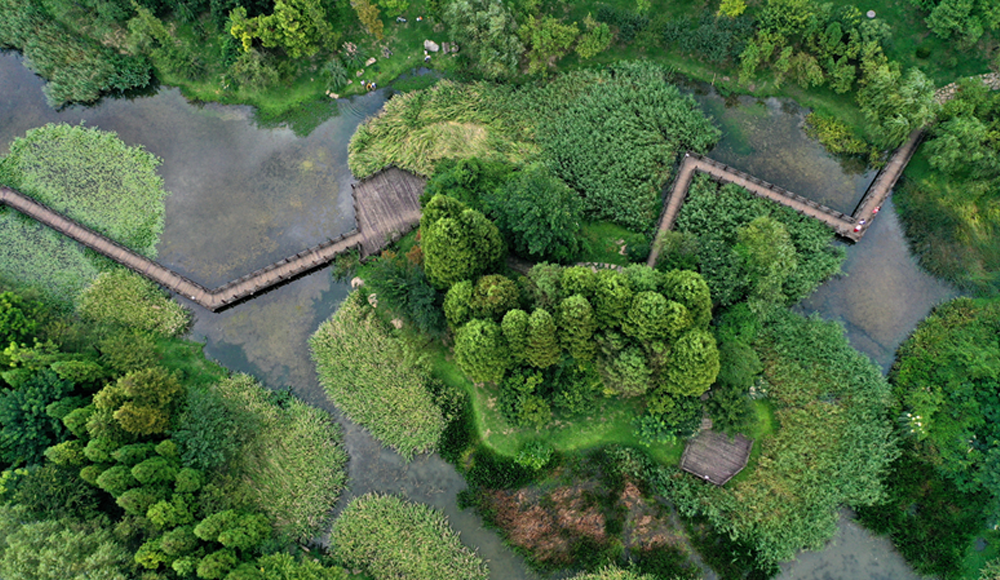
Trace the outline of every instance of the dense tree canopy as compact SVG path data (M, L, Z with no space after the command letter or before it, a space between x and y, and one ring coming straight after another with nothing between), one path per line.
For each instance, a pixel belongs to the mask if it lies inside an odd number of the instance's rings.
M1000 305L996 300L975 300L960 298L939 308L924 321L901 348L891 376L894 391L901 404L901 420L905 432L916 440L921 451L945 476L951 479L965 492L983 489L994 496L991 518L1000 522L1000 453L998 423L994 418L1000 414L1000 402L995 395L1000 389Z
M468 208L453 198L437 195L428 202L421 217L421 233L424 255L424 269L429 280L440 288L447 288L460 281L473 278L496 269L503 259L505 249L503 241L495 225L479 212Z
M897 453L893 439L893 425L888 415L890 396L888 383L870 359L851 348L838 324L805 318L786 311L776 315L754 346L763 361L768 398L776 407L776 419L780 427L774 435L758 442L762 447L762 457L748 477L724 487L704 486L690 478L667 478L663 480L682 512L705 514L714 525L735 537L751 542L765 562L788 560L801 548L818 548L836 533L840 505L865 506L881 499L883 474Z
M712 300L718 305L728 306L745 300L755 292L750 282L773 286L777 284L775 292L758 294L756 299L783 304L793 303L808 295L822 282L839 271L845 252L831 244L835 234L825 226L788 208L755 197L739 187L729 184L720 187L706 178L696 176L677 220L677 229L697 237L697 253L698 269L711 291ZM766 255L776 251L783 267L769 261ZM787 233L792 248L785 245L782 227ZM756 226L749 225L762 216L768 216ZM703 317L705 310L703 305L699 310ZM776 241L780 246L768 246ZM773 239L768 241L768 231Z
M488 214L495 218L497 226L509 241L513 251L526 258L536 260L549 260L563 263L572 261L579 252L578 234L581 225L583 205L579 195L551 173L545 165L533 164L516 173L506 184L483 197L483 205Z
M505 77L515 73L520 55L524 49L517 35L517 23L509 8L499 0L454 0L446 3L443 18L463 48L462 53L474 66L476 71L487 78L494 79Z

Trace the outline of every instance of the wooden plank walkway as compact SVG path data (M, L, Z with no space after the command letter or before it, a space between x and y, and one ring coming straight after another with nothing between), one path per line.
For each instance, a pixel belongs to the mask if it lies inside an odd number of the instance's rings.
M719 486L723 485L743 469L747 465L752 449L753 441L740 434L732 438L725 434L709 430L704 430L688 441L681 459L681 469L693 474L699 478Z
M659 248L663 235L673 227L696 171L708 174L717 182L736 184L756 195L790 207L800 213L818 220L829 226L840 236L858 242L863 237L879 209L891 193L893 188L916 150L923 136L923 129L912 132L906 141L891 157L872 183L852 215L847 215L707 157L694 153L687 153L681 163L666 201L647 263L650 267L654 266L659 255Z
M426 183L422 178L396 168L390 168L352 186L358 228L331 239L211 290L135 252L31 198L6 187L0 187L0 203L18 211L130 269L212 311L217 311L326 264L343 252L358 248L363 258L373 255L418 224L420 215L419 197Z

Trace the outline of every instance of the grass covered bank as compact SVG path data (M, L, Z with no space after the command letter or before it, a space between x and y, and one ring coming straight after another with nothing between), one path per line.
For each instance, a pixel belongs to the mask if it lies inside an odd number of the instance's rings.
M163 188L163 179L155 172L160 160L140 147L128 146L112 132L63 124L50 124L29 131L11 144L10 153L0 160L0 182L39 201L147 257L156 258L155 248L164 225L164 201L168 194ZM114 267L110 260L86 250L64 236L8 208L0 210L0 270L7 276L17 276L20 282L37 287L53 298L69 303L102 271Z

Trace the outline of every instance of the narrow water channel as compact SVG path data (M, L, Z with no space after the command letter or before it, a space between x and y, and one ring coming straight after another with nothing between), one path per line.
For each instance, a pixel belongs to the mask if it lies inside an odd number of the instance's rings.
M161 262L211 287L348 229L353 225L345 144L360 121L380 108L385 97L379 92L340 103L340 113L303 139L284 129L263 130L254 126L249 108L212 105L200 107L187 103L176 89L164 89L151 98L106 101L93 108L73 107L56 113L45 104L39 79L22 67L18 56L0 53L0 154L5 153L12 139L46 122L70 122L114 130L129 144L141 144L165 160L160 170L172 195L167 199L166 227L158 248ZM271 388L289 387L303 399L332 413L345 426L351 484L343 500L371 491L399 493L442 509L465 541L489 561L492 579L515 580L533 577L519 557L503 547L496 533L484 529L478 517L457 507L456 494L466 486L461 476L436 455L422 456L407 464L399 455L381 448L369 435L339 414L319 387L305 344L310 333L335 311L349 289L332 281L328 270L322 270L218 315L189 303L196 316L192 337L206 343L206 353L229 368L255 375ZM849 247L844 276L827 283L799 307L804 312L843 322L853 345L887 369L899 344L933 306L957 293L919 270L905 243L893 209L888 202L861 243ZM841 211L851 212L875 174L829 156L803 132L805 111L790 101L745 98L725 100L709 89L696 89L696 98L724 129L724 138L710 156ZM875 538L845 517L838 535L824 551L801 554L798 560L783 567L782 578L848 580L859 578L917 579L885 539Z

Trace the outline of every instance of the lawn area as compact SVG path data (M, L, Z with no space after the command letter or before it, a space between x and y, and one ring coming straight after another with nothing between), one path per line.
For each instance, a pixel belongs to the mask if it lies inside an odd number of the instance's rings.
M550 427L536 430L514 428L492 407L496 397L493 387L476 387L465 377L440 343L431 343L425 349L432 358L433 375L451 386L464 389L470 396L474 418L474 426L481 443L501 455L512 458L529 441L543 440L551 444L555 450L562 453L577 452L613 444L640 447L640 443L634 432L632 420L640 411L636 402L618 399L606 399L596 412L587 417L553 421ZM658 463L672 465L679 463L684 446L680 443L669 446L663 446L646 449L647 453Z
M619 240L628 240L636 235L630 230L608 221L584 223L579 234L581 242L581 252L578 258L580 262L610 263L625 266L629 265L630 261L627 254L623 255L621 251L622 244L618 243Z
M156 344L158 352L163 356L160 362L164 368L172 371L180 369L183 373L184 383L189 387L200 387L205 388L218 382L229 375L228 370L205 356L203 352L204 344L188 340L173 338L158 338Z
M739 482L750 478L762 452L764 439L776 432L779 426L775 417L775 408L773 403L766 399L756 399L752 404L754 414L750 427L744 430L744 435L754 441L750 457L746 466L742 471L732 478L733 485Z

